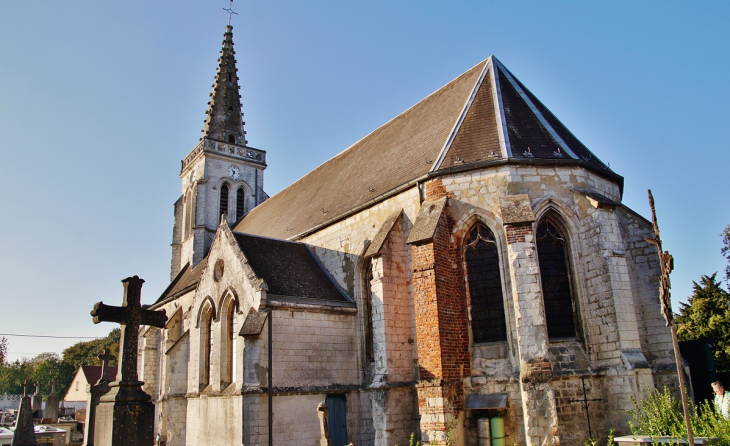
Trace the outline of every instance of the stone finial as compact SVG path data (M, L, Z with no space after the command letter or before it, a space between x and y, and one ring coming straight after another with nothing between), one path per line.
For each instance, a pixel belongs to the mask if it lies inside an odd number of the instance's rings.
M329 435L328 414L328 406L324 403L320 403L317 407L318 415L320 422L320 429L321 435L319 443L320 446L333 446Z

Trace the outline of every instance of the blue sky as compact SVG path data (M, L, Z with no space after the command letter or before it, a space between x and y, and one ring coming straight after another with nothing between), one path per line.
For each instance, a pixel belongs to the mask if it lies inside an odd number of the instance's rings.
M436 1L235 1L233 22L243 106L250 145L268 151L265 190L272 195L493 53L597 155L625 178L624 204L648 217L647 188L653 189L666 249L674 253L673 296L684 301L701 275L724 270L719 234L730 221L728 198L730 72L730 3L724 2ZM142 299L149 304L157 298L169 280L172 205L180 194L179 163L199 140L227 16L224 1L161 0L115 2L6 0L0 3L0 188L4 191L0 224L0 332L70 336L103 336L113 324L92 325L89 312L96 301L119 305L122 295L121 278L136 274L147 280ZM78 340L9 338L11 358L61 350Z

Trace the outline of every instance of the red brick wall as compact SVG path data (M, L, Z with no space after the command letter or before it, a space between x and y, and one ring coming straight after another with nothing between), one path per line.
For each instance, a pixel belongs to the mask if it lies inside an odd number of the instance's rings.
M452 410L461 410L463 406L463 394L461 379L470 375L470 363L467 308L463 266L461 255L461 234L451 234L455 223L446 211L441 217L433 241L412 247L413 269L413 284L415 304L420 380L443 380Z
M518 226L508 225L505 229L506 231L508 244L519 243L525 242L525 236L532 233L532 225L522 225Z

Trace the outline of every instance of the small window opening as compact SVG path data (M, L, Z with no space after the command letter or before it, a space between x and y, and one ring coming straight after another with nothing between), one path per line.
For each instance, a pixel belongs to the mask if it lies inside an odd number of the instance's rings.
M228 73L228 81L230 82L232 79L231 73Z
M228 142L231 143L235 143L235 138L233 134L230 134L228 138Z

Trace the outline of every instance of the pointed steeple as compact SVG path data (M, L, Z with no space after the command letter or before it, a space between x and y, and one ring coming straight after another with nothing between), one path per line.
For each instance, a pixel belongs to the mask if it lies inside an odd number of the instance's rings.
M202 137L214 140L243 146L247 145L242 118L241 105L233 40L232 26L228 24L226 28L215 81L208 108Z

